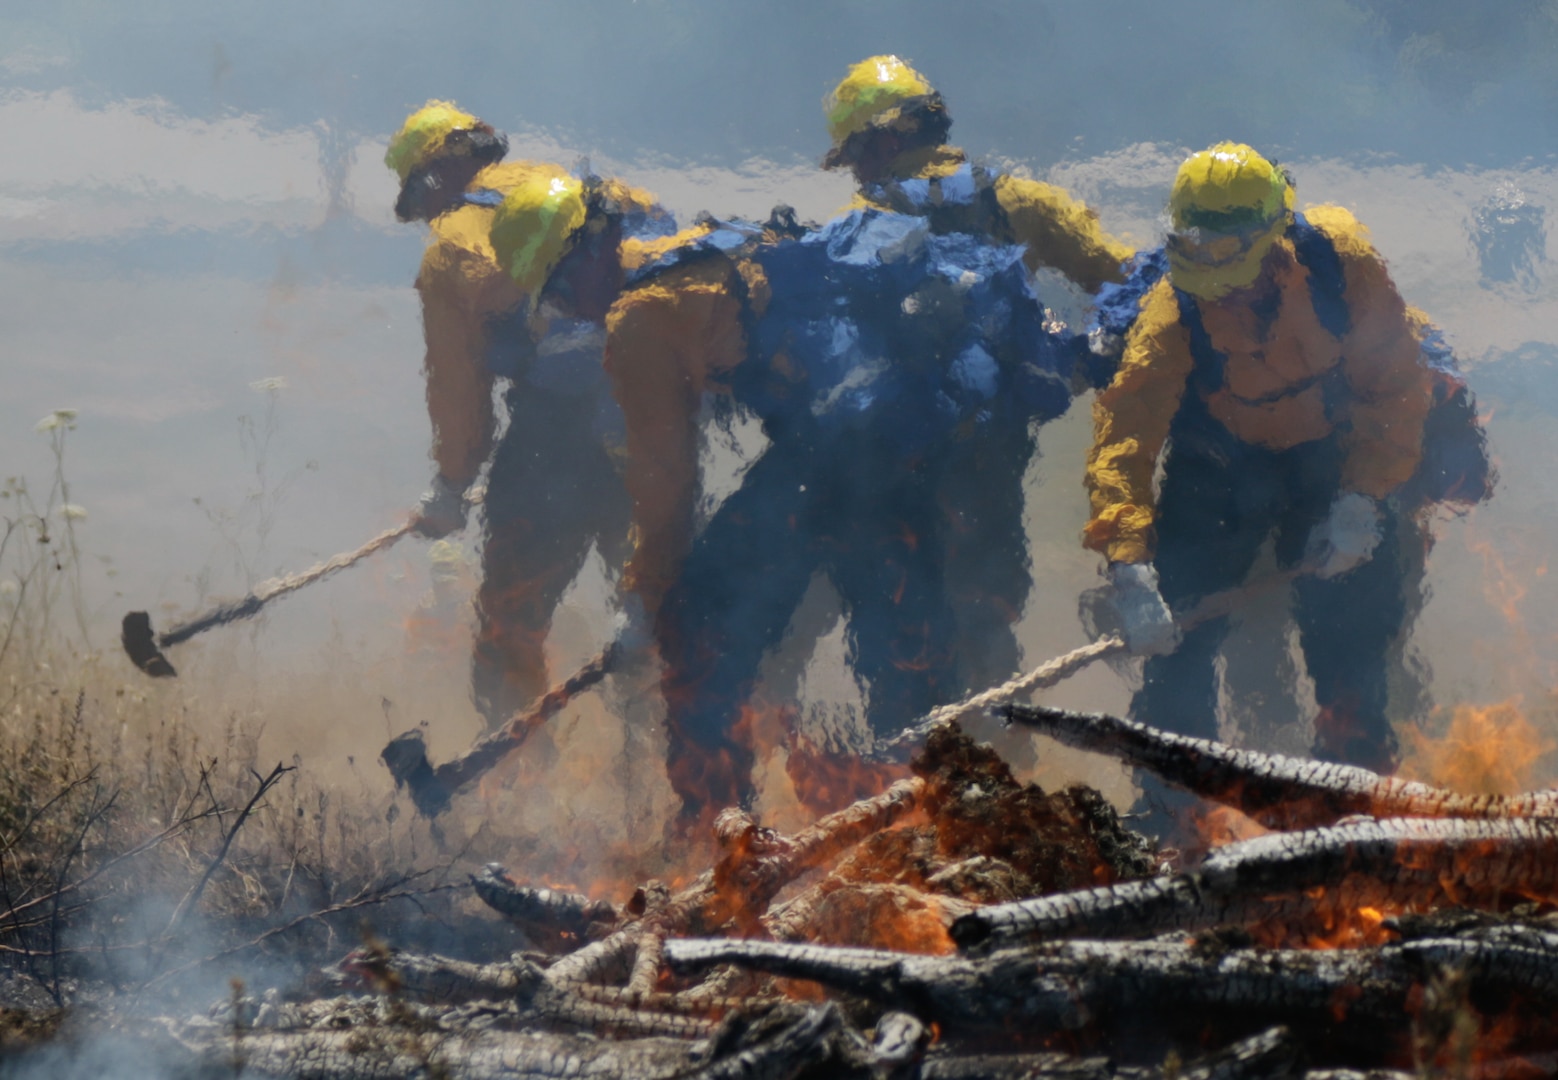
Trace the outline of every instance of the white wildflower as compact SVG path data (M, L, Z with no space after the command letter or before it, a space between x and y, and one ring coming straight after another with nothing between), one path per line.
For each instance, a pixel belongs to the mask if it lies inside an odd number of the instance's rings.
M289 388L289 383L285 376L277 375L264 378L251 382L248 387L254 391L262 393L275 393Z
M73 408L57 408L35 424L35 430L41 432L51 431L62 426L73 427L78 411Z
M87 511L81 504L67 503L60 506L57 512L63 518L70 521L77 521L86 519L88 515Z

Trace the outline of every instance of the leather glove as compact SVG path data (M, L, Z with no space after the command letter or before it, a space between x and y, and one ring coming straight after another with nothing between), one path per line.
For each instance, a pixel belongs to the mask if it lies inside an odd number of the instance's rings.
M1114 563L1108 570L1111 590L1110 601L1117 615L1127 647L1134 656L1152 656L1172 652L1180 643L1181 635L1170 610L1160 594L1156 570L1149 564Z
M1349 492L1341 495L1334 501L1326 520L1315 527L1306 544L1306 560L1315 567L1314 572L1318 578L1330 579L1349 572L1370 559L1383 536L1383 518L1378 501L1361 493Z
M463 530L466 526L470 503L463 489L456 488L440 474L435 474L431 490L423 495L416 510L413 528L420 535L433 539L438 539Z

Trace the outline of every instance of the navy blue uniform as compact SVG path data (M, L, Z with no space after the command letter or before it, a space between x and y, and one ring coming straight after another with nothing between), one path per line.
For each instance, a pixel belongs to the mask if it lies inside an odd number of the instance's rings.
M660 612L657 631L665 661L671 774L688 814L749 799L753 750L737 715L752 690L763 652L778 643L814 572L827 573L849 616L849 654L857 674L869 682L867 720L877 732L891 732L963 692L946 567L952 536L943 500L952 471L980 458L981 448L1028 445L1028 423L1060 415L1069 403L1074 349L1048 333L1021 260L1022 248L968 233L937 234L926 217L867 209L849 213L804 238L759 246L750 254L770 284L771 300L749 329L749 355L731 375L730 392L760 418L771 444L697 540ZM1012 482L1009 471L986 479L995 485Z

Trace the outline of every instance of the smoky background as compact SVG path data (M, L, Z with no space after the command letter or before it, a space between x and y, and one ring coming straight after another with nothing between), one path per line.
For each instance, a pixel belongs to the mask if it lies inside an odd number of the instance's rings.
M654 191L686 222L699 210L763 217L778 200L819 221L848 201L849 178L817 170L827 142L819 102L851 61L885 51L909 58L947 97L955 142L982 160L1060 183L1097 208L1107 228L1144 248L1159 241L1168 182L1184 153L1225 137L1249 142L1292 167L1301 203L1339 201L1369 225L1404 294L1446 330L1481 400L1502 480L1492 502L1440 524L1411 651L1397 712L1402 726L1442 734L1456 706L1517 701L1544 746L1558 735L1552 692L1558 625L1546 567L1558 510L1550 477L1558 396L1558 286L1551 268L1558 4L1517 0L1486 7L1409 0L1002 2L743 3L606 0L568 4L271 3L266 6L11 2L0 15L0 377L0 474L39 477L54 466L39 420L58 407L78 410L65 461L81 552L81 668L51 672L71 692L132 699L219 726L237 714L254 721L259 756L298 762L318 783L389 797L376 756L387 736L426 721L435 758L463 748L480 724L468 699L468 598L476 571L474 526L456 550L414 541L174 652L182 678L152 685L117 654L117 622L127 608L149 608L156 626L355 545L402 518L431 477L414 278L425 231L393 221L394 177L380 163L388 135L428 97L452 98L510 135L512 156L590 163ZM450 835L501 834L484 850L583 886L605 851L643 843L671 798L651 759L623 765L619 688L578 703L487 798L458 807ZM1083 643L1076 597L1097 582L1097 562L1076 540L1087 507L1079 479L1091 427L1086 399L1042 431L1027 485L1035 587L1018 630L1028 664ZM1307 747L1304 690L1287 700L1294 650L1279 606L1250 614L1229 652L1228 733L1282 750ZM798 617L809 632L769 666L769 683L799 688L806 708L839 714L858 701L828 589L816 588ZM610 584L592 559L557 616L550 648L559 675L587 657L608 634ZM1043 784L1085 777L1125 806L1132 788L1118 767L989 730ZM762 440L743 425L709 432L710 488L727 492ZM1128 682L1100 667L1049 694L1054 703L1121 711ZM776 825L787 826L782 763L770 760L764 799Z

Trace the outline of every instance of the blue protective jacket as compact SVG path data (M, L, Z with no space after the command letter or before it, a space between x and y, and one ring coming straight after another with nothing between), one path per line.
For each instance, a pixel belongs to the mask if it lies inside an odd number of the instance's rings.
M928 217L867 208L854 210L799 239L757 246L751 254L769 280L771 299L751 329L749 357L731 376L733 395L761 418L769 434L825 440L848 432L886 440L907 458L919 457L947 439L975 436L982 427L1050 419L1064 412L1070 400L1070 380L1078 353L1074 340L1046 331L1043 312L1022 262L1023 247L964 232L937 234Z

